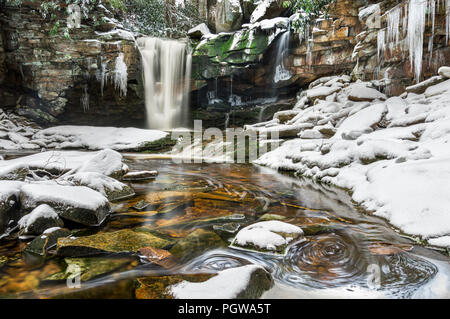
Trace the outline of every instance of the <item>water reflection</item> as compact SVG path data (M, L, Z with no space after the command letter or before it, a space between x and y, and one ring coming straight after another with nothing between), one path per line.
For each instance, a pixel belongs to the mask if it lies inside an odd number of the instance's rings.
M427 250L416 249L413 242L399 235L382 219L357 211L346 193L338 189L275 173L271 170L248 165L226 164L176 164L168 160L135 160L126 162L132 170L159 170L159 175L152 181L130 184L136 190L136 197L113 205L114 212L103 226L88 233L108 232L126 228L138 228L164 235L176 242L185 238L195 230L199 229L215 233L225 244L229 243L239 229L256 221L265 214L278 215L286 222L302 227L307 235L304 241L290 244L285 256L274 256L217 246L214 242L200 243L185 251L183 256L168 263L147 261L139 256L131 254L135 261L122 268L100 275L86 283L85 290L90 293L79 297L103 296L111 285L120 289L135 289L136 285L128 283L142 277L153 278L144 282L160 282L160 286L174 281L177 276L214 273L221 270L249 264L259 264L266 268L274 277L276 284L271 297L282 297L284 293L276 288L283 286L295 296L309 296L303 292L329 291L326 297L335 297L350 286L353 292L368 288L368 267L375 264L380 268L381 282L380 292L389 297L415 297L422 287L429 287L431 282L442 277L440 270L448 268L448 258L442 256L439 269L432 260L438 255ZM0 264L0 297L49 297L67 293L64 283L45 280L50 275L62 271L63 258L55 256L30 263L21 252L27 243L16 239L0 242L0 256L7 261ZM148 206L140 210L135 208L140 201L149 202ZM122 291L121 296L133 296L133 291ZM94 290L103 291L95 296ZM427 251L427 258L420 257Z

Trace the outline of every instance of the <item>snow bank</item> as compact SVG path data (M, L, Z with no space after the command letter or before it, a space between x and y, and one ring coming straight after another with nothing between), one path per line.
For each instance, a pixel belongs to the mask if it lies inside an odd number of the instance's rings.
M450 80L427 87L423 94L408 93L401 98L397 96L384 101L384 95L372 88L373 84L369 82L360 82L353 84L342 82L344 86L342 90L312 103L309 90L302 92L295 110L299 113L282 125L274 123L251 126L263 130L300 128L299 138L286 141L278 148L261 156L255 163L277 169L292 170L303 176L351 190L352 198L374 214L387 219L392 224L407 233L418 236L434 245L448 246L450 234L450 199L448 191L450 184ZM333 86L331 77L316 80L310 87L313 92L326 86ZM305 134L309 132L325 132L324 128L331 135L320 139L318 134Z
M63 149L68 148L85 148L90 150L111 149L120 151L123 150L140 149L147 143L151 143L166 137L168 133L162 131L131 128L101 127L85 126L58 126L46 129L40 131L33 136L33 141L38 141L49 148Z
M126 166L122 163L122 155L118 152L106 149L101 151L95 152L67 151L51 151L39 153L14 159L0 161L0 170L4 172L11 171L12 169L23 168L61 171L94 172L103 174L108 176L126 170Z

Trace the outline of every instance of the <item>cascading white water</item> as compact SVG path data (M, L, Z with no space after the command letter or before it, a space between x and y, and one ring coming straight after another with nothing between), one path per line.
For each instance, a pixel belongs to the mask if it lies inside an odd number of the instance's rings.
M142 56L142 62L144 75L145 102L147 114L147 124L149 128L156 129L169 129L185 125L188 112L188 100L190 85L192 57L187 43L181 41L149 37L139 38L137 42Z
M283 33L280 37L278 44L278 46L276 56L276 61L275 63L276 67L274 77L274 82L277 83L280 81L285 81L291 78L292 76L288 69L285 68L284 63L284 57L287 52L289 48L289 41L290 33L289 29Z

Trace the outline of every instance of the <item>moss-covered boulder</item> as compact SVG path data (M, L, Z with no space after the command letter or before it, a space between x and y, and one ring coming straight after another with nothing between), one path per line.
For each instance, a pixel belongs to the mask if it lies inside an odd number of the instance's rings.
M124 229L113 232L99 233L89 236L74 238L65 238L58 240L57 247L57 254L61 256L77 257L94 255L104 253L123 253L136 252L142 247L164 248L168 246L172 243L168 238L149 233L134 231L130 229Z

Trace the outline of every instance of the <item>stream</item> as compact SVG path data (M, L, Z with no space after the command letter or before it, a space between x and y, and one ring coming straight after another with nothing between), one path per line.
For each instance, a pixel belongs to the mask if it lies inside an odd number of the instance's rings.
M187 249L174 261L167 263L152 263L135 254L113 254L90 258L90 269L94 274L77 289L69 289L65 280L53 280L50 276L64 270L64 258L52 254L45 259L27 255L22 251L30 239L13 239L0 241L0 298L42 298L61 297L94 298L110 297L133 298L142 296L165 297L164 290L173 276L209 274L225 269L254 263L262 266L272 274L275 284L263 297L270 298L373 297L392 298L440 297L439 293L449 294L444 286L448 285L450 270L449 258L439 252L421 246L399 233L383 220L357 209L346 192L331 186L321 185L261 167L245 164L176 164L168 159L147 159L141 155L125 154L125 163L133 170L156 170L160 173L154 180L131 184L137 196L112 204L112 214L99 228L84 230L86 234L141 228L158 232L172 239L181 239L198 228L215 232L226 245L219 245L216 241L199 243L200 248ZM276 256L227 247L239 229L255 222L264 214L275 214L285 222L302 227L305 233L305 240L291 242L285 256ZM152 206L140 211L132 207L142 200L150 201ZM379 272L380 283L375 288L371 282L371 274ZM147 290L139 288L137 278L147 278ZM117 266L101 271L104 263Z

